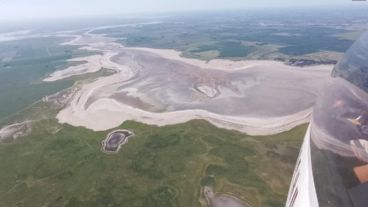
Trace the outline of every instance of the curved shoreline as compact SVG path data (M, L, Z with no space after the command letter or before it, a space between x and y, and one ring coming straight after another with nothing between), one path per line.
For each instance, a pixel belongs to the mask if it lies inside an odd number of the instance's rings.
M124 129L117 129L119 130L115 130L109 133L108 134L104 140L102 140L101 145L101 151L107 154L114 154L118 153L123 145L127 144L130 138L134 136L134 133L131 131ZM124 135L124 137L118 142L118 146L116 150L114 151L110 150L106 150L107 144L110 140L110 139L114 138L111 136L116 133L123 133ZM127 133L128 135L127 137L124 133Z
M326 76L326 81L333 66L327 65L314 66L295 69L296 67L286 65L281 62L273 61L243 61L215 60L207 62L199 60L184 58L180 56L180 53L173 50L165 50L146 48L126 48L114 40L103 35L93 35L88 32L82 35L71 35L76 39L63 44L84 45L83 49L103 52L102 57L103 61L98 61L101 67L116 70L117 73L107 77L102 77L89 84L83 85L79 91L75 93L73 98L67 107L60 111L57 117L60 123L66 123L76 126L82 126L97 131L105 130L116 127L128 120L132 120L148 124L160 126L182 123L195 119L204 119L218 127L223 128L240 131L252 135L264 135L273 134L289 130L298 125L308 122L312 110L310 106L298 112L280 116L253 116L255 115L233 116L214 113L201 109L182 110L163 112L151 112L134 107L118 101L110 97L114 92L120 90L118 85L131 79L138 72L128 65L120 64L111 60L114 57L118 56L119 51L129 50L146 51L167 59L183 62L204 69L224 71L231 73L237 71L243 71L256 68L269 67L270 72L288 71L288 74L297 74L301 76L316 77L320 78ZM54 72L56 75L46 78L45 81L51 81L63 78L63 70ZM68 68L65 73L65 77L70 74L72 69ZM90 58L86 57L85 60L90 62ZM309 92L307 88L305 92Z
M130 120L152 125L161 126L171 125L183 123L196 119L203 119L218 127L231 130L235 130L246 133L250 135L265 135L274 134L289 130L297 126L308 122L312 111L312 109L308 109L299 113L284 117L253 118L249 117L243 118L220 115L201 110L191 110L171 112L157 113L148 112L125 105L119 103L112 99L100 99L99 101L84 111L83 109L75 110L78 106L72 103L72 107L67 107L56 116L60 123L66 123L71 125L85 127L97 131L103 131L120 126L124 122ZM104 120L102 123L95 120Z
M246 201L244 201L232 195L221 193L223 194L213 192L213 190L211 187L205 186L203 190L207 202L210 206L211 207L251 207L251 205Z

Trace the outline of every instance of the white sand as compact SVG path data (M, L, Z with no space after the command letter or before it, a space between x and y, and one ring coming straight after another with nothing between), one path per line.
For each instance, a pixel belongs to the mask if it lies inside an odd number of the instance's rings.
M250 205L244 202L233 196L224 194L220 195L213 192L212 188L206 186L205 188L204 186L204 194L208 203L209 203L211 207L250 207Z
M190 110L156 113L149 112L126 105L110 97L119 87L113 83L120 83L133 77L136 72L127 66L116 64L109 59L117 53L123 46L114 42L114 39L85 33L83 36L78 36L66 44L86 45L85 49L104 52L104 55L97 57L87 57L78 59L89 62L83 66L74 66L62 71L58 71L45 80L48 81L58 80L62 78L68 77L72 74L81 74L80 71L86 72L83 68L89 67L88 72L95 71L99 68L112 68L119 72L107 77L102 77L94 82L84 85L73 97L69 105L56 116L60 123L66 123L76 126L82 126L97 131L110 129L118 126L127 120L134 120L140 122L161 126L181 123L196 119L204 119L219 127L223 128L236 130L253 135L264 135L277 133L285 131L303 123L308 122L311 112L311 107L297 113L279 117L252 117L246 116L242 117L228 116L213 113L203 110ZM254 67L291 69L309 73L318 73L329 74L332 68L332 65L325 65L300 68L289 66L277 61L242 61L220 60L213 60L209 62L181 57L179 52L172 50L167 50L144 48L135 48L133 49L148 51L166 58L180 61L201 67L201 68L232 71L237 70L243 70ZM92 103L86 104L91 97L95 99ZM94 93L98 91L104 91L97 96Z
M203 68L207 68L214 69L229 71L239 70L243 70L248 68L252 68L257 66L268 67L272 68L273 67L279 67L288 69L309 70L331 70L332 65L319 65L311 66L300 68L293 66L286 65L282 62L269 60L249 60L235 61L223 59L216 59L208 61L199 60L197 59L193 59L182 57L181 52L170 49L163 49L143 48L135 47L131 49L133 49L151 52L159 55L165 58L173 60L177 60L183 62Z
M108 68L111 69L116 69L116 65L110 61L110 58L115 55L117 54L115 53L108 53L104 55L95 55L84 57L71 59L68 61L73 62L81 61L87 63L78 64L80 65L71 66L63 70L60 70L56 71L43 80L43 81L47 82L51 82L67 78L78 75L80 75L97 72L102 69L102 67Z
M100 62L102 61L103 57L104 56L98 55L94 55L92 56L80 58L77 58L69 60L71 62L83 61L87 61L86 63L77 65L75 66L71 66L63 70L57 71L53 73L48 77L43 80L46 82L50 82L59 80L63 79L77 75L79 75L96 72L100 70L101 66Z
M25 122L15 123L10 125L4 126L4 127L0 129L0 142L9 139L17 139L17 138L30 132L31 128L31 125L32 121L23 121Z
M236 130L253 135L262 135L273 134L285 131L303 123L308 122L311 113L311 109L306 110L299 113L283 117L271 117L267 118L247 117L235 117L220 115L201 110L191 110L160 113L153 113L134 108L130 106L121 104L113 99L103 98L95 102L86 109L82 106L85 106L75 99L73 100L70 106L61 111L57 116L58 120L62 123L67 123L76 126L83 126L97 131L110 129L118 126L127 120L133 120L144 123L160 126L182 123L195 119L204 119L221 128ZM80 93L76 97L82 97Z
M33 36L30 35L31 30L22 30L20 31L11 32L5 33L0 33L0 42L12 41L16 40L25 39Z

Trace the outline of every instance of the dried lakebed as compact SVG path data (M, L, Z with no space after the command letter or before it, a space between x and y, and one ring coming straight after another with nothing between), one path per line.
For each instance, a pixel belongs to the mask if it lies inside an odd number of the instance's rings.
M218 194L214 193L212 188L208 187L204 187L204 192L206 199L208 203L211 207L251 207L250 205L244 202L233 196L228 195L224 194Z
M105 140L102 141L102 151L106 153L116 153L120 150L122 145L126 144L133 135L134 137L134 133L128 130L117 130L108 134Z
M314 66L301 68L287 65L276 61L245 61L215 60L208 62L193 59L183 58L177 51L145 48L128 48L103 35L95 35L87 32L82 34L72 35L76 39L64 44L84 45L83 49L100 52L102 56L91 58L86 56L85 61L94 66L91 70L81 70L76 67L58 71L46 78L45 81L52 81L70 77L74 69L76 74L95 72L96 67L113 69L117 72L113 75L99 78L93 82L82 85L80 90L76 92L68 105L57 116L59 122L66 123L76 126L83 126L98 131L110 129L118 126L126 120L133 120L145 123L161 126L186 122L193 119L204 119L219 127L236 130L254 135L262 135L273 134L288 130L309 120L311 109L319 92L329 80L331 65Z
M31 126L32 121L23 121L25 122L16 123L0 128L0 143L7 142L11 142L15 140L19 137L24 136L30 133L32 129Z

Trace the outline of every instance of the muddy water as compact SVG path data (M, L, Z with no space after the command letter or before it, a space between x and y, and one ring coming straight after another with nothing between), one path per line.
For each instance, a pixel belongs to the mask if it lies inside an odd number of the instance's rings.
M104 152L113 153L117 152L120 150L121 146L127 143L130 137L134 136L133 132L126 130L116 130L118 131L114 131L108 134L106 138L102 143L102 149Z

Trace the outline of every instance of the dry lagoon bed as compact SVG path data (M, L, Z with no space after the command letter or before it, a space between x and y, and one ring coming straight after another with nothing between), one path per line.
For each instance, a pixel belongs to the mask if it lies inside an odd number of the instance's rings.
M204 119L219 127L236 130L254 135L262 135L278 133L292 128L309 120L311 109L319 92L329 80L332 65L326 65L303 67L289 66L277 61L247 61L213 60L208 62L181 57L179 52L172 50L168 50L145 48L129 48L117 43L115 39L100 35L93 34L89 31L79 35L59 34L63 36L74 36L73 40L63 44L83 45L83 49L100 52L102 54L78 59L87 62L58 71L45 78L45 81L55 81L72 76L95 72L102 68L114 69L116 73L107 77L102 77L91 83L84 84L73 96L70 102L57 116L59 122L73 125L86 127L98 131L116 127L128 119L160 126L181 123L194 119Z

